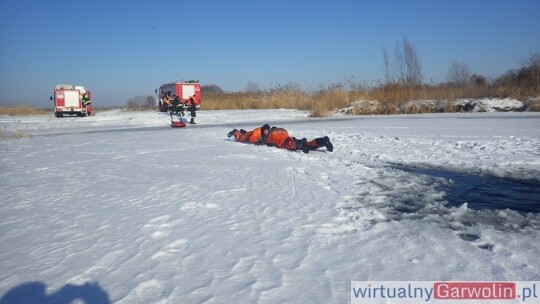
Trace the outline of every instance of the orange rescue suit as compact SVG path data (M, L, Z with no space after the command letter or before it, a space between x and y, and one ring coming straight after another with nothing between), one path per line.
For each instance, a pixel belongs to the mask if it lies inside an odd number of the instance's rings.
M256 144L261 143L262 137L262 129L263 128L259 127L251 131L249 131L244 134L243 134L239 131L235 132L234 134L236 141L241 142Z
M270 146L274 146L279 148L283 148L289 150L296 150L296 138L290 136L286 130L282 128L276 128L271 130L267 137L265 141L266 145Z

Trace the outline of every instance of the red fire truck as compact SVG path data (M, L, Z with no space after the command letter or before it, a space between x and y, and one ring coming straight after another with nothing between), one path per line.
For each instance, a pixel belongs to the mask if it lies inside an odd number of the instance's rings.
M91 91L82 86L62 85L56 85L54 89L54 95L50 97L50 100L54 101L54 109L56 117L62 117L65 115L76 115L80 117L90 116L94 114L92 109L91 100Z
M191 80L187 81L181 81L173 82L161 85L156 91L158 95L157 104L160 112L167 112L167 107L163 103L163 98L166 94L172 98L177 95L186 110L189 106L188 100L191 96L195 96L196 110L200 110L201 96L201 89L200 84L198 80Z

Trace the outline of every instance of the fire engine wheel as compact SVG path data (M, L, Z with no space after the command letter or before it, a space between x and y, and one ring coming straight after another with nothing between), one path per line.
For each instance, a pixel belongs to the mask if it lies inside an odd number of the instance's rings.
M61 113L55 113L55 116L58 118L62 118L63 116L63 114Z

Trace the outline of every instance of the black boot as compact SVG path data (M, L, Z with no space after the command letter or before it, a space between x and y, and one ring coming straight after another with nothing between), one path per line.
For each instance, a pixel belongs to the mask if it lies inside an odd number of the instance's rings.
M306 138L302 138L302 151L307 154L308 152L309 154L309 146L307 144L307 140Z
M239 131L236 129L234 129L227 134L227 135L229 138L233 136L235 132Z
M325 136L324 138L325 142L325 145L328 151L331 152L333 151L333 146L328 137L329 136Z
M192 117L189 123L192 124L196 124L196 122L195 122L193 117Z
M309 153L309 147L307 145L307 140L308 139L304 138L301 140L297 140L296 143L296 149L298 150L302 150L302 152L307 153Z

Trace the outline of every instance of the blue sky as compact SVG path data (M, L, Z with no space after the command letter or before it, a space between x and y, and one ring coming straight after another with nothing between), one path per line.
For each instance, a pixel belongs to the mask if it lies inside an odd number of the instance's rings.
M363 1L357 0L312 1L280 0L266 1L204 0L193 1L131 0L88 1L66 0L1 0L0 5L0 104L25 104L50 108L49 96L55 84L84 85L92 90L95 105L122 105L134 96L151 95L160 84L182 79L198 79L203 84L215 84L227 91L244 91L249 81L264 89L293 82L308 90L349 80L371 83L384 78L383 47L392 56L396 44L406 38L416 50L421 63L425 82L443 82L453 61L467 64L472 72L491 78L515 68L540 49L540 0L394 0Z

